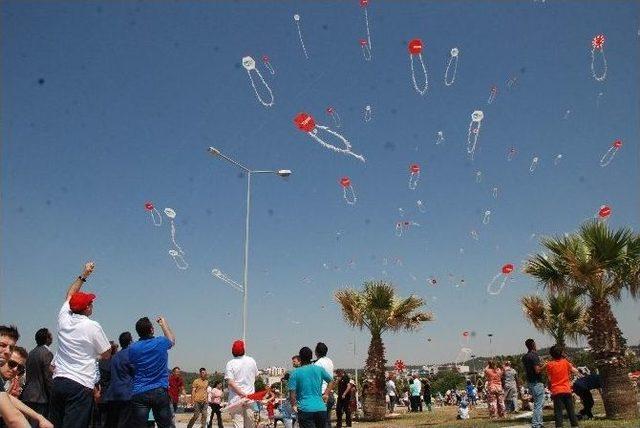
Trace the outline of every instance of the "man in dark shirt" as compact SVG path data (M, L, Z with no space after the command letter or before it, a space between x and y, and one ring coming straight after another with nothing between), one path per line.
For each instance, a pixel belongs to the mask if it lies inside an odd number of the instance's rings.
M21 400L28 406L45 417L49 416L49 402L51 394L52 378L51 362L53 358L53 353L48 349L52 342L52 335L47 328L41 328L35 333L36 348L30 351L26 363L26 381L21 396ZM37 427L37 421L31 421L31 427Z
M346 427L352 427L350 402L351 400L352 387L349 376L341 368L335 372L338 378L338 396L336 408L337 424L337 428L342 428L342 422L343 412L346 416Z
M127 428L129 421L130 405L132 386L132 381L134 373L133 367L129 360L129 346L132 341L132 336L130 332L122 332L119 337L119 342L121 350L112 357L110 361L110 382L107 389L104 393L104 399L108 403L107 412L106 426L111 428Z
M534 339L528 339L524 342L529 352L522 357L522 361L524 366L529 391L533 399L534 406L531 424L533 428L543 428L542 410L543 409L545 389L542 380L542 373L543 363L537 353L536 345Z
M582 373L586 375L579 378L573 383L573 392L580 397L583 408L579 413L583 418L591 419L593 418L592 409L594 405L593 397L591 391L593 389L599 389L602 387L601 382L601 377L597 374L590 374Z

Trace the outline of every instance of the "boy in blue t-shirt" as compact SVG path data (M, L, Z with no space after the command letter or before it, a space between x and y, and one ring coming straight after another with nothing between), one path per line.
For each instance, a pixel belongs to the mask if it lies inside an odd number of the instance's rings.
M131 401L131 427L144 427L147 423L150 409L159 428L168 428L173 425L170 398L168 392L168 351L175 343L175 337L164 318L158 317L157 322L163 331L164 337L154 337L154 328L148 317L143 317L136 322L136 331L141 339L129 347L129 359L134 368L133 385Z

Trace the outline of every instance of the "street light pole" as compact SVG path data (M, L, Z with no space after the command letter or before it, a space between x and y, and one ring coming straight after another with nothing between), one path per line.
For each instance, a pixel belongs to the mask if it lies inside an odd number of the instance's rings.
M251 179L252 171L248 170L247 173L247 183L246 206L245 233L244 260L243 283L244 284L243 291L243 336L242 334L243 341L246 345L247 310L248 300L248 269L249 247L249 238L250 216L251 188Z
M274 174L279 176L285 178L291 175L292 171L287 169L271 170L252 170L240 163L224 154L219 149L209 146L208 151L211 155L219 157L235 165L244 171L247 175L246 211L245 222L244 262L243 265L243 284L242 288L243 296L243 306L242 304L243 317L242 338L246 345L247 318L248 314L248 272L249 250L250 213L251 203L251 182L252 174Z

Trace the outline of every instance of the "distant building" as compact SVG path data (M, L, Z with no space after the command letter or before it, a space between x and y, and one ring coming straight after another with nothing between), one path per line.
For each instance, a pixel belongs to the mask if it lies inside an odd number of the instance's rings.
M260 370L268 376L279 377L283 377L286 372L285 368L273 366Z

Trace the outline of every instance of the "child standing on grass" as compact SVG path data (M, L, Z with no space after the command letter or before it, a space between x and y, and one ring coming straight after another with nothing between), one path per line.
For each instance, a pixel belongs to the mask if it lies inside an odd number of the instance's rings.
M563 407L565 408L572 427L579 426L575 413L572 394L571 378L571 374L577 374L578 370L563 356L563 351L561 347L555 345L550 348L550 354L553 360L546 363L545 366L549 380L550 386L551 396L554 405L555 427L563 427Z

